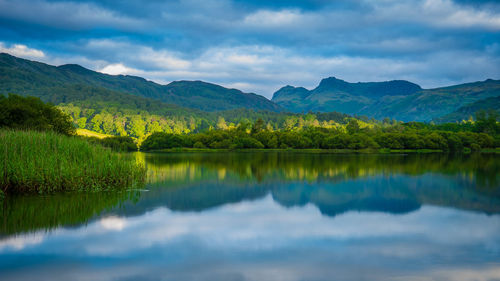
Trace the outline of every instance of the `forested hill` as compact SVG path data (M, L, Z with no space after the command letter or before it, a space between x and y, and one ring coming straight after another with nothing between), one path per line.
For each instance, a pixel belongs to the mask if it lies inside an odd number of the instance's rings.
M40 97L43 100L52 102L57 104L63 102L64 103L88 99L87 94L100 95L105 92L109 96L111 91L115 93L128 94L157 100L166 103L174 104L179 106L207 111L225 110L241 108L260 110L280 111L281 107L262 96L250 93L244 93L240 90L230 89L217 85L200 81L176 81L166 85L161 85L144 79L140 77L124 75L109 75L87 69L81 66L73 64L62 65L57 67L42 63L19 58L1 52L0 57L0 88L3 93L13 93Z
M499 111L500 80L489 80L437 89L425 90L416 84L401 80L383 82L351 83L333 77L325 79L313 90L286 86L275 93L272 102L260 96L200 81L177 81L163 86L136 76L109 75L93 71L74 64L55 66L23 59L1 53L0 58L0 94L12 93L39 97L58 106L71 116L77 127L111 135L128 135L142 140L149 134L160 131L182 133L197 132L212 128L230 128L240 123L253 122L258 119L263 119L269 128L296 128L319 125L324 128L348 122L349 115L366 116L365 121L372 117L382 120L387 117L404 121L460 121L474 115L478 109L491 109Z
M433 89L421 89L419 85L406 81L399 80L383 82L351 83L332 77L322 80L317 88L310 90L300 87L286 86L274 93L272 100L286 109L295 112L321 111L319 112L339 111L349 114L363 115L380 119L387 117L405 121L430 121L451 113L462 107L487 98L500 96L500 80L489 80L484 81ZM493 108L499 111L500 108Z
M473 103L471 103L461 107L453 112L444 116L440 118L435 119L434 122L438 123L459 122L463 120L469 120L471 117L474 118L477 112L483 110L487 112L492 110L496 111L500 113L500 96L496 96L498 97L493 97L479 100Z
M201 132L211 129L226 129L233 128L239 124L250 124L261 118L269 129L288 128L299 128L313 126L334 127L347 122L352 118L345 114L335 112L314 114L298 114L282 112L279 107L263 97L252 94L245 94L237 90L227 89L220 86L199 81L177 81L164 86L133 76L114 76L95 72L74 64L70 64L57 67L14 57L6 54L0 54L0 95L13 94L35 96L54 104L69 115L77 128L110 135L130 136L140 142L154 132L162 132L182 134L196 132ZM164 97L172 103L166 103L156 99L156 94L161 94L160 98ZM137 95L142 92L144 96Z

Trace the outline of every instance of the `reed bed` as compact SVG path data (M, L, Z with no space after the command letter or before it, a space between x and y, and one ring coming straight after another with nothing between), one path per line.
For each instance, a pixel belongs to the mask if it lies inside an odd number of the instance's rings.
M75 137L69 137L50 132L0 130L0 189L5 193L50 193L58 191L97 191L131 187L142 184L145 179L145 168L138 165L131 155L117 153L103 147L90 144L86 140Z

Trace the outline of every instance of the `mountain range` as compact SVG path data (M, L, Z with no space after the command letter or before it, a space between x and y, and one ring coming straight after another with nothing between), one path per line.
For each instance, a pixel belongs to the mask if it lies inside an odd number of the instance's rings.
M500 109L499 104L492 101L500 95L500 80L490 80L432 89L422 89L419 85L406 81L398 80L383 82L350 83L334 77L330 77L322 80L316 88L309 90L302 87L285 86L274 93L272 100L279 105L293 112L306 112L311 111L315 112L338 111L353 115L363 115L380 119L387 117L404 121L420 121L443 120L453 122L468 119L469 115L473 116L475 112L463 108L478 109Z
M87 99L86 95L68 95L76 88L83 87L89 89L92 94L105 92L110 95L109 91L116 93L126 94L155 100L170 104L207 111L226 110L240 108L247 108L259 110L282 111L281 107L262 96L251 93L245 93L236 89L230 89L217 85L200 81L175 81L165 85L161 85L137 76L121 75L110 75L90 70L75 64L69 64L58 66L53 66L43 63L26 60L3 53L0 56L0 88L2 92L36 96L53 103L70 102L74 100Z
M489 79L484 81L432 89L423 89L418 85L409 81L399 80L380 82L366 82L350 83L334 77L323 79L316 88L311 90L301 87L285 86L274 93L271 100L253 93L245 93L236 89L230 89L214 84L201 81L176 81L163 85L136 76L124 75L110 75L90 70L75 64L69 64L54 66L1 53L0 58L0 94L12 93L35 96L55 104L85 101L89 104L101 102L113 103L117 107L126 107L132 109L156 109L163 112L191 112L199 113L245 108L257 111L292 112L330 112L335 111L353 115L373 117L378 119L389 118L405 121L422 121L453 122L467 119L478 110L485 109L500 110L500 80Z

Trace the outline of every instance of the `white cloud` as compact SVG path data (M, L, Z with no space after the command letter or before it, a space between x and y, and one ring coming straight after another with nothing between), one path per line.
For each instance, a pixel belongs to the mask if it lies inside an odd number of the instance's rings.
M99 222L102 227L106 230L120 231L124 229L126 226L126 219L115 216L108 216L110 217L105 217L100 220Z
M460 6L454 3L450 0L426 0L423 5L423 9L424 13L434 16L434 22L439 25L461 27L472 27L476 26L500 30L500 14L496 14L490 11L484 10L478 10L473 8Z
M243 20L244 24L253 26L272 27L295 25L299 23L299 21L303 20L303 15L299 11L295 10L286 10L276 11L264 10L260 10L256 12L248 15Z
M139 53L138 57L142 62L150 64L162 69L182 70L191 67L191 62L180 58L173 53L165 50L156 51L149 47L142 47Z
M435 0L415 1L411 0L401 1L393 1L385 2L385 5L379 5L378 1L369 0L370 4L374 6L375 11L367 17L375 18L379 21L386 21L417 22L426 25L430 25L447 28L481 28L495 30L500 30L500 15L498 12L484 8L476 8L469 6L465 6L459 5L450 0Z
M45 55L43 51L31 48L29 48L25 45L19 44L14 44L9 46L11 47L7 47L3 42L0 42L0 52L4 52L10 54L14 56L31 59L40 59L45 57Z
M123 74L134 75L138 75L143 73L142 71L135 69L127 67L124 64L120 63L116 63L114 64L110 64L99 70L98 71L106 74L115 75Z

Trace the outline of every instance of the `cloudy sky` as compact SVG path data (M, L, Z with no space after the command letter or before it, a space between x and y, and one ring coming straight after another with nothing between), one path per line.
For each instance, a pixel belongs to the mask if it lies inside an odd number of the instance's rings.
M77 63L91 69L107 73L138 75L162 84L177 80L202 80L261 94L269 98L275 90L287 84L312 88L323 78L333 76L352 82L407 79L428 88L491 78L500 80L500 5L499 1L447 0L340 0L284 1L231 0L111 1L0 0L0 51L27 58L54 64Z

